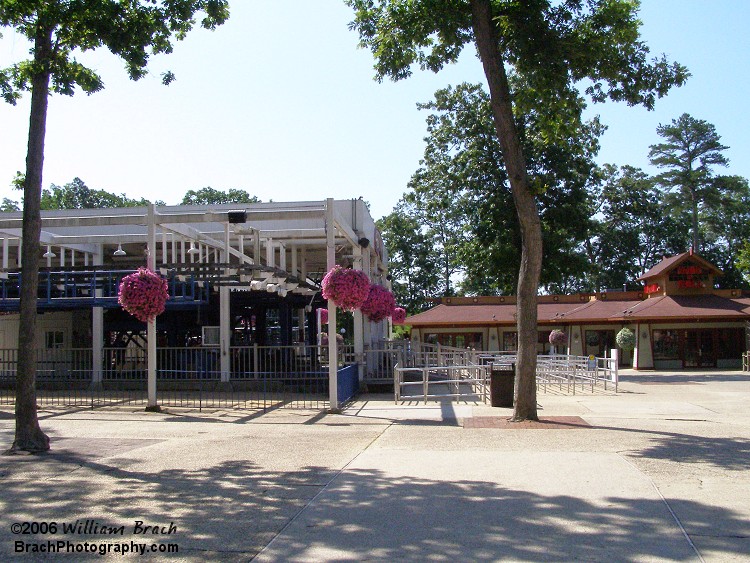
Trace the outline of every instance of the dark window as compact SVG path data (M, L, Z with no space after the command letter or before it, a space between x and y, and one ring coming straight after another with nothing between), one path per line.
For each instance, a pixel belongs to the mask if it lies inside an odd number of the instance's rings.
M740 328L725 328L723 329L717 329L718 342L717 359L740 359L743 351L743 342L744 330Z
M679 359L679 343L678 332L675 330L653 330L653 350L654 360L664 360Z
M518 343L517 332L503 332L503 351L517 351L518 347Z

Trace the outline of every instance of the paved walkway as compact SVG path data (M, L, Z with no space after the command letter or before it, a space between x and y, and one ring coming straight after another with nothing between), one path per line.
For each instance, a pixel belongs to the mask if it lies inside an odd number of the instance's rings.
M541 424L509 425L505 420L512 410L471 404L419 403L397 405L387 396L366 396L338 416L309 411L174 411L150 414L136 409L46 410L41 413L43 429L52 437L53 452L43 456L0 456L0 560L11 558L21 542L28 551L58 540L63 551L91 544L118 559L117 549L177 545L178 554L148 554L152 560L177 561L426 561L701 561L750 561L750 375L737 372L625 373L618 393L539 394ZM0 410L0 443L7 447L12 439L12 412ZM78 561L99 558L79 552L45 557ZM49 522L58 524L54 535Z

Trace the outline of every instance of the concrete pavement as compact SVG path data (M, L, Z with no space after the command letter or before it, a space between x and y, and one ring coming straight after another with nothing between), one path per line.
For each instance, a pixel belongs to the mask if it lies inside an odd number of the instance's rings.
M662 374L625 372L618 393L539 394L541 424L508 425L505 420L512 410L463 403L394 404L391 396L366 395L337 416L311 411L174 410L149 414L136 409L43 410L41 425L52 436L53 452L43 456L0 456L0 559L8 560L21 543L126 544L131 548L177 545L179 552L146 554L156 561L334 561L385 560L486 561L750 561L750 374L735 372L691 372ZM12 441L12 413L0 411L0 440L7 446ZM45 555L46 559L80 560L99 557L81 552ZM80 524L51 535L40 523ZM34 523L36 533L14 533L12 524ZM101 534L107 525L123 533ZM41 553L26 553L24 558L41 559Z

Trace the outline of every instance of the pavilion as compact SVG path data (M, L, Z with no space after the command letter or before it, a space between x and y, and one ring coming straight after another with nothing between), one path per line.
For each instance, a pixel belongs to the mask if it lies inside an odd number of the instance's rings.
M145 339L145 324L124 312L116 301L119 279L140 267L150 266L168 280L170 296L165 312L156 319L156 339L160 346L212 346L218 352L221 380L227 382L232 369L230 347L243 345L286 346L319 344L319 309L328 306L330 327L336 332L335 307L325 302L320 293L321 278L335 263L363 270L372 282L388 286L387 254L380 235L363 199L291 202L44 211L39 245L40 279L38 298L37 341L40 348L93 348L93 382L100 381L104 347ZM22 213L0 213L0 349L17 349ZM356 310L349 338L356 358L388 336L388 322L372 323ZM330 338L332 357L336 357L337 338Z

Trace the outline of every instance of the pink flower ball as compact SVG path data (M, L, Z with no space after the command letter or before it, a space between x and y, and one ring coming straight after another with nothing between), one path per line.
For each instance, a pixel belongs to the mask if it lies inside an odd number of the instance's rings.
M381 285L371 284L368 297L361 307L362 312L373 322L378 322L392 315L396 305L394 295L388 290Z

